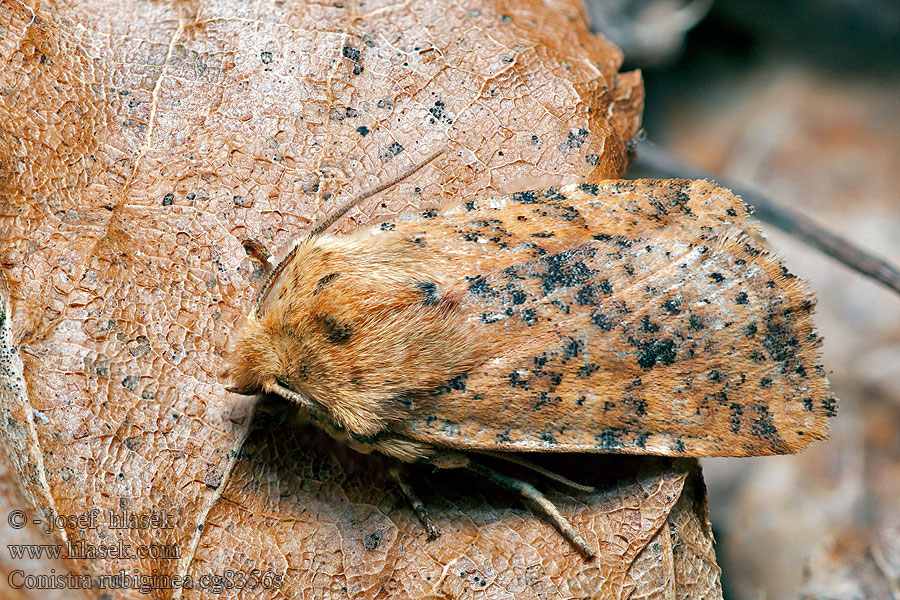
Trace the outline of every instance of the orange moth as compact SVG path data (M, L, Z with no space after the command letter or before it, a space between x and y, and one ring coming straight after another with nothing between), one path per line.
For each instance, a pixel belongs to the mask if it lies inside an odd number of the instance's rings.
M516 460L517 452L575 452L678 456L750 456L792 453L827 435L828 419L837 409L816 349L820 345L810 317L814 302L805 285L766 250L746 205L731 193L703 180L611 180L477 199L397 217L340 237L322 232L362 197L295 243L271 273L235 345L230 368L234 391L275 393L301 405L317 425L359 450L379 452L405 462L428 461L440 466L467 466L536 500L573 544L589 558L594 551L542 495L526 484L500 474L468 458L472 452L488 452ZM400 483L432 535L438 531L408 487Z

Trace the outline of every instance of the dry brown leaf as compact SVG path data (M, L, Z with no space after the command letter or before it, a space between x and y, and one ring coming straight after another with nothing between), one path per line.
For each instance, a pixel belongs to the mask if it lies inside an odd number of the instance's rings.
M558 468L604 485L597 494L576 498L550 492L577 527L600 544L601 558L588 564L548 524L518 501L462 472L421 473L417 487L445 534L432 543L385 475L380 460L352 453L283 418L257 414L240 397L225 393L221 369L229 335L251 304L261 275L240 244L253 236L273 250L326 214L347 195L389 178L444 144L449 153L392 192L368 202L338 228L344 231L409 206L423 207L546 181L608 178L622 174L628 141L639 126L642 92L639 73L618 73L619 50L587 33L580 6L521 2L327 4L216 2L34 2L33 10L17 0L0 0L0 265L9 280L13 312L0 329L2 444L32 514L79 515L93 508L138 514L166 511L173 528L66 527L55 531L56 542L167 544L179 550L178 558L114 558L68 561L67 568L96 577L104 574L221 575L228 568L283 573L282 597L535 598L721 596L704 510L705 495L682 494L685 478L697 487L689 462L572 456ZM272 597L271 590L258 589L241 597ZM150 597L179 595L165 585ZM145 597L133 589L115 597Z
M58 573L67 572L69 568L62 560L26 555L14 559L9 552L9 545L38 545L55 542L50 537L44 534L44 529L31 523L26 523L24 528L18 529L9 526L10 514L15 520L31 509L29 502L25 499L18 475L12 469L5 452L0 452L0 512L3 516L3 532L0 538L4 542L0 556L0 600L17 600L30 597L28 590L12 587L24 582L24 575L52 575L54 571ZM44 600L81 600L93 597L77 589L40 590L40 597Z

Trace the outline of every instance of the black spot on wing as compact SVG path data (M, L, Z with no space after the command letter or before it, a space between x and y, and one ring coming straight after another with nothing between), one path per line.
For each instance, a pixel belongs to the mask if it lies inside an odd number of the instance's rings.
M334 318L328 315L319 315L317 320L327 340L333 343L342 343L346 342L352 337L353 331L352 327L348 324L340 322Z
M822 406L825 410L826 416L831 417L836 416L837 412L837 402L834 396L829 396L822 401Z
M591 322L602 330L605 331L611 331L614 327L614 323L612 319L607 315L603 313L596 312L591 315Z
M595 439L597 443L596 447L600 450L605 451L612 451L621 447L620 434L616 429L608 428L595 435Z
M481 320L486 324L491 324L496 323L500 321L504 318L504 315L500 313L486 313L481 313Z
M762 345L775 362L780 363L786 363L795 359L796 353L796 349L800 344L792 328L779 321L771 320L766 323L766 331L762 338Z
M434 103L433 107L429 108L429 112L432 116L429 122L433 123L441 121L447 124L452 124L453 120L446 114L444 102L439 100Z
M593 286L587 285L578 290L575 297L577 303L582 306L586 305L590 305L595 303L594 292Z
M465 373L461 373L451 379L443 386L435 390L434 393L437 394L447 393L453 391L465 392L467 388L466 381L469 376Z
M738 403L731 403L729 407L731 415L730 422L731 420L731 429L732 433L737 434L740 432L741 426L741 418L743 414L743 406Z
M358 49L348 46L343 46L342 51L342 55L350 60L354 62L359 62L361 57L361 53Z
M465 392L466 388L466 380L469 376L465 373L461 373L463 374L458 375L452 379L448 382L447 387L452 390L461 391Z
M313 292L314 296L315 295L319 294L322 290L326 286L337 278L343 274L339 272L335 272L324 276L319 279Z
M551 304L557 308L560 312L567 315L570 313L570 307L563 302L559 300L554 300Z
M515 370L508 375L509 382L511 387L515 388L519 387L521 388L528 389L528 381L527 377L523 379L522 376L522 372Z
M608 279L604 279L596 284L589 283L580 288L576 293L575 299L578 304L583 306L588 305L593 305L598 303L597 295L600 293L608 295L612 293L612 287Z
M559 396L550 396L548 392L542 391L534 397L535 402L534 405L534 409L539 409L548 404L555 404L561 402L562 398Z
M380 153L380 157L383 162L387 162L399 154L404 151L404 147L396 141L386 147L382 148Z
M541 258L539 262L545 267L544 272L535 274L541 279L544 293L548 294L559 288L577 286L590 282L595 272L581 259L594 256L595 252L592 248L584 248L551 255Z
M405 395L399 395L394 397L394 401L401 406L407 410L412 410L414 405L413 400Z
M525 191L521 192L518 192L511 195L511 199L516 202L524 204L534 204L537 200L535 193L531 191Z
M662 310L667 314L672 315L679 314L681 311L681 306L682 302L680 298L676 298L665 301L661 305Z
M590 377L594 373L599 370L600 367L596 364L592 363L587 363L580 367L576 373L576 377Z
M526 325L531 326L539 320L534 309L529 308L522 311L521 316Z
M570 359L577 357L584 351L585 345L584 341L577 339L569 339L563 346L563 351L562 360L565 362Z
M640 330L647 333L654 333L659 331L660 327L658 324L651 321L649 315L645 315L642 319Z
M477 277L469 286L468 291L476 296L487 297L491 297L497 294L490 286L484 277Z
M423 296L422 303L427 306L437 305L440 300L440 297L437 284L431 282L418 282L415 284Z
M776 447L783 446L784 441L779 434L773 418L765 405L759 404L754 407L757 416L752 422L750 432L753 436L770 442Z
M676 346L674 340L667 338L638 343L638 363L642 368L649 369L658 363L666 365L674 363L676 358Z

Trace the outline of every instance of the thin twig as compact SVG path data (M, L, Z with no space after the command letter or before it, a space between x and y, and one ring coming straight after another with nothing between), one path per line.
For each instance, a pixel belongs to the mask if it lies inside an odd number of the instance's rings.
M651 177L699 179L715 179L724 186L730 189L755 209L755 216L797 237L807 244L819 250L863 275L867 276L900 293L900 270L892 265L839 236L824 229L799 212L777 205L761 192L755 188L735 183L684 163L667 151L643 140L638 145L635 166Z

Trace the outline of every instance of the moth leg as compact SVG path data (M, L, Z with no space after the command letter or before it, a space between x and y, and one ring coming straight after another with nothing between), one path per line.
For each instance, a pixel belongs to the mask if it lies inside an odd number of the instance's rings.
M388 472L391 477L397 484L401 492L411 505L414 511L425 528L429 539L435 539L442 534L441 530L431 518L424 505L410 485L406 482L401 473L401 467L396 465L389 468Z
M514 491L536 503L564 536L586 559L590 560L595 557L595 552L577 532L571 524L559 511L553 503L538 490L528 483L509 476L504 475L488 467L474 461L470 461L468 468L495 483L510 490Z
M480 453L513 463L533 471L549 479L557 482L579 491L586 492L591 492L596 491L594 487L575 482L561 475L532 462L517 455L500 452L494 452L486 451Z

